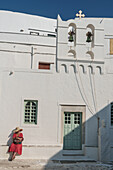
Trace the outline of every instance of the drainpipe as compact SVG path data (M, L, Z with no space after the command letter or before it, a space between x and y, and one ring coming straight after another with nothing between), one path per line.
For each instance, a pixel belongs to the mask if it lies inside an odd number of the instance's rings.
M33 47L31 47L31 70L33 67Z
M58 16L57 18L57 27L56 32L57 30L56 35L56 72L58 72Z
M100 133L99 129L100 123L99 125L100 119L98 116L97 121L98 121L97 124L98 122L97 127L98 140L98 159L100 162L101 158L100 155L101 157L100 152L101 148L100 147Z

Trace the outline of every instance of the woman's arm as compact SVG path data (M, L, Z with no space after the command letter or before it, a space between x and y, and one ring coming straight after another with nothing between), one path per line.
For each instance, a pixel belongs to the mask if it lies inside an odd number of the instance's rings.
M23 135L21 132L18 138L21 142L24 140Z

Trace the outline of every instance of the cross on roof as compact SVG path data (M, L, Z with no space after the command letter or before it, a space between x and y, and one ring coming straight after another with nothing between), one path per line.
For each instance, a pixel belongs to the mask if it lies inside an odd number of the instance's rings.
M79 14L77 12L76 16L80 18L78 19L81 19L81 17L85 17L84 13L83 15L81 10L80 9Z

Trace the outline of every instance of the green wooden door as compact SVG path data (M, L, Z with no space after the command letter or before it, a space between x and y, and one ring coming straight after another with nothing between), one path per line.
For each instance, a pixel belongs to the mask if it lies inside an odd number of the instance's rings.
M64 132L63 145L63 149L68 150L78 150L82 149L82 137L81 139L82 135L82 113L80 112L64 112Z

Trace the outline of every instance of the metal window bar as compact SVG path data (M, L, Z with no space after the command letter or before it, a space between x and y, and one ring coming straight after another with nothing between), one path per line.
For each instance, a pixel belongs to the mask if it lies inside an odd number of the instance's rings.
M24 103L24 123L37 124L37 110L38 102L36 101L31 101L25 100Z

